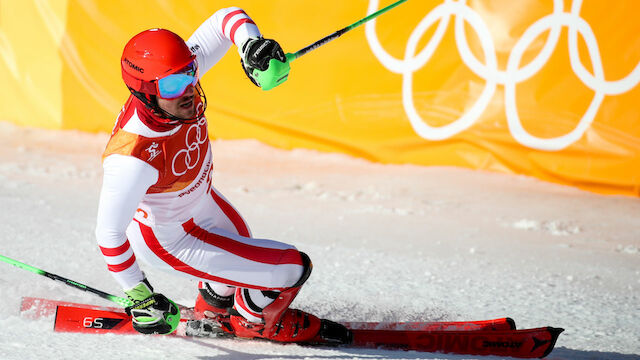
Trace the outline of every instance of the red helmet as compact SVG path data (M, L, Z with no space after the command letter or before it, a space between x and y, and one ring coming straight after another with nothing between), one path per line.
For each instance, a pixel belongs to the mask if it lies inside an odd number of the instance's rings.
M190 50L183 39L178 35L168 30L162 29L150 29L135 35L125 46L121 60L122 75L125 85L134 91L156 96L156 86L153 82L182 69L194 61L196 56Z
M206 98L197 80L197 66L195 62L196 56L189 48L183 39L178 35L166 29L150 29L135 35L125 46L121 60L121 67L123 80L133 95L140 100L157 115L170 123L195 121L201 116L206 108ZM154 98L163 90L157 86L160 80L192 66L196 75L192 83L203 100L204 105L193 119L183 119L168 113L160 108Z

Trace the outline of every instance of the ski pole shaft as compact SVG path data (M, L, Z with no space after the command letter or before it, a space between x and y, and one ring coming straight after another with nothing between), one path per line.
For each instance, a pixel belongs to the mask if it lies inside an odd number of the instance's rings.
M287 56L289 62L294 60L311 51L339 37L345 33L373 19L386 12L407 1L408 0L400 0L392 4L375 12L356 22L327 36L300 50Z
M266 70L253 69L252 77L263 90L269 90L285 82L288 78L290 67L290 63L294 60L311 51L339 37L345 33L378 16L407 1L408 0L399 0L392 4L371 14L360 20L323 38L304 48L294 53L285 53L286 60L283 62L275 59L271 59Z
M129 299L113 295L93 288L88 286L43 270L7 257L0 254L0 260L17 267L51 279L62 282L69 286L88 292L92 293L117 304L123 307L127 307L134 304Z

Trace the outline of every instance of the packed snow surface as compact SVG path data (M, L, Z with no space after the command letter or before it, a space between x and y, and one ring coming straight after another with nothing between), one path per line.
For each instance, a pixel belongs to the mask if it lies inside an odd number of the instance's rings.
M465 320L513 317L519 328L549 326L566 328L549 359L640 359L640 201L636 198L598 195L525 177L454 168L381 165L341 155L302 150L282 151L251 140L214 141L214 185L238 208L252 228L254 236L289 242L311 255L315 269L293 306L333 320L372 321ZM107 270L93 235L101 176L101 154L108 135L31 129L0 122L0 254L120 296L122 292ZM197 359L201 360L318 359L473 359L478 357L395 351L312 348L250 341L53 333L53 319L29 320L19 315L21 296L32 296L110 306L108 301L7 264L0 264L0 359ZM179 302L192 305L196 295L196 282L142 266L156 290Z

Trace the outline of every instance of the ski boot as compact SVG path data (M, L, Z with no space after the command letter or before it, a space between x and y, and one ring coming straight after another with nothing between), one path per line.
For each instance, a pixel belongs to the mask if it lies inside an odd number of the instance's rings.
M197 319L210 318L215 319L227 317L229 316L229 311L233 305L233 295L223 296L218 295L207 283L201 283L199 287L199 291L194 308L194 317Z
M287 309L279 320L273 325L273 329L267 329L266 324L249 322L240 315L230 315L230 323L236 336L247 338L262 338L278 342L306 342L317 336L321 327L321 320L315 316L299 310L293 309Z
M280 319L273 327L270 331L266 331L266 325L262 323L254 323L248 321L238 314L235 315L233 310L229 322L233 334L238 337L249 338L261 338L278 342L291 342L314 345L338 345L351 343L352 339L352 334L344 325L328 320L319 318L311 314L295 309L287 309Z

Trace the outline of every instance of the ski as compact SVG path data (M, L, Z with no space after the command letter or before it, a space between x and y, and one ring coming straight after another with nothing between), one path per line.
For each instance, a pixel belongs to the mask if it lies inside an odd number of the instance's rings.
M524 358L533 358L544 357L552 351L558 337L563 329L548 327L517 330L513 329L513 321L508 318L470 322L380 323L350 322L339 324L323 319L323 331L330 335L332 331L341 331L346 326L349 334L347 343L339 343L328 339L321 334L310 342L299 344L305 346L335 346L355 348L376 348L394 350L406 350L474 355L491 355ZM132 334L138 334L131 325L130 317L120 309L58 302L56 306L54 331L67 332ZM224 321L183 319L178 329L172 336L228 338L234 337L228 325Z
M424 322L341 322L341 324L352 330L394 330L417 331L467 331L490 330L516 330L515 320L507 317L497 319L474 321L446 321ZM121 308L91 305L62 301L31 297L22 297L21 312L23 316L33 319L55 315L58 306L68 306L89 309L111 311L119 312L123 310ZM193 309L189 307L180 306L181 315L181 319L191 320L194 319Z
M343 325L352 330L399 331L397 330L410 331L456 331L503 330L516 330L515 320L507 317L498 319L475 321L448 321L426 322L342 322Z
M34 320L41 318L45 318L54 315L58 306L73 306L90 309L113 311L122 311L122 308L103 306L92 305L56 300L32 297L22 297L20 312L23 317Z
M54 331L59 332L105 333L126 334L136 334L138 333L133 327L131 321L131 317L121 310L116 311L112 310L87 307L79 307L67 305L58 305L56 308L54 324Z
M109 306L102 306L94 305L42 298L32 297L22 297L20 312L23 317L31 319L37 319L55 315L58 306L69 306L89 309L122 312L122 308ZM181 313L181 319L193 319L194 317L193 308L177 304Z
M514 330L502 330L492 331L488 330L470 331L409 331L387 330L352 330L353 338L350 346L362 348L371 348L394 349L474 355L484 355L505 356L517 358L541 358L546 356L552 351L559 335L564 329L548 327Z

